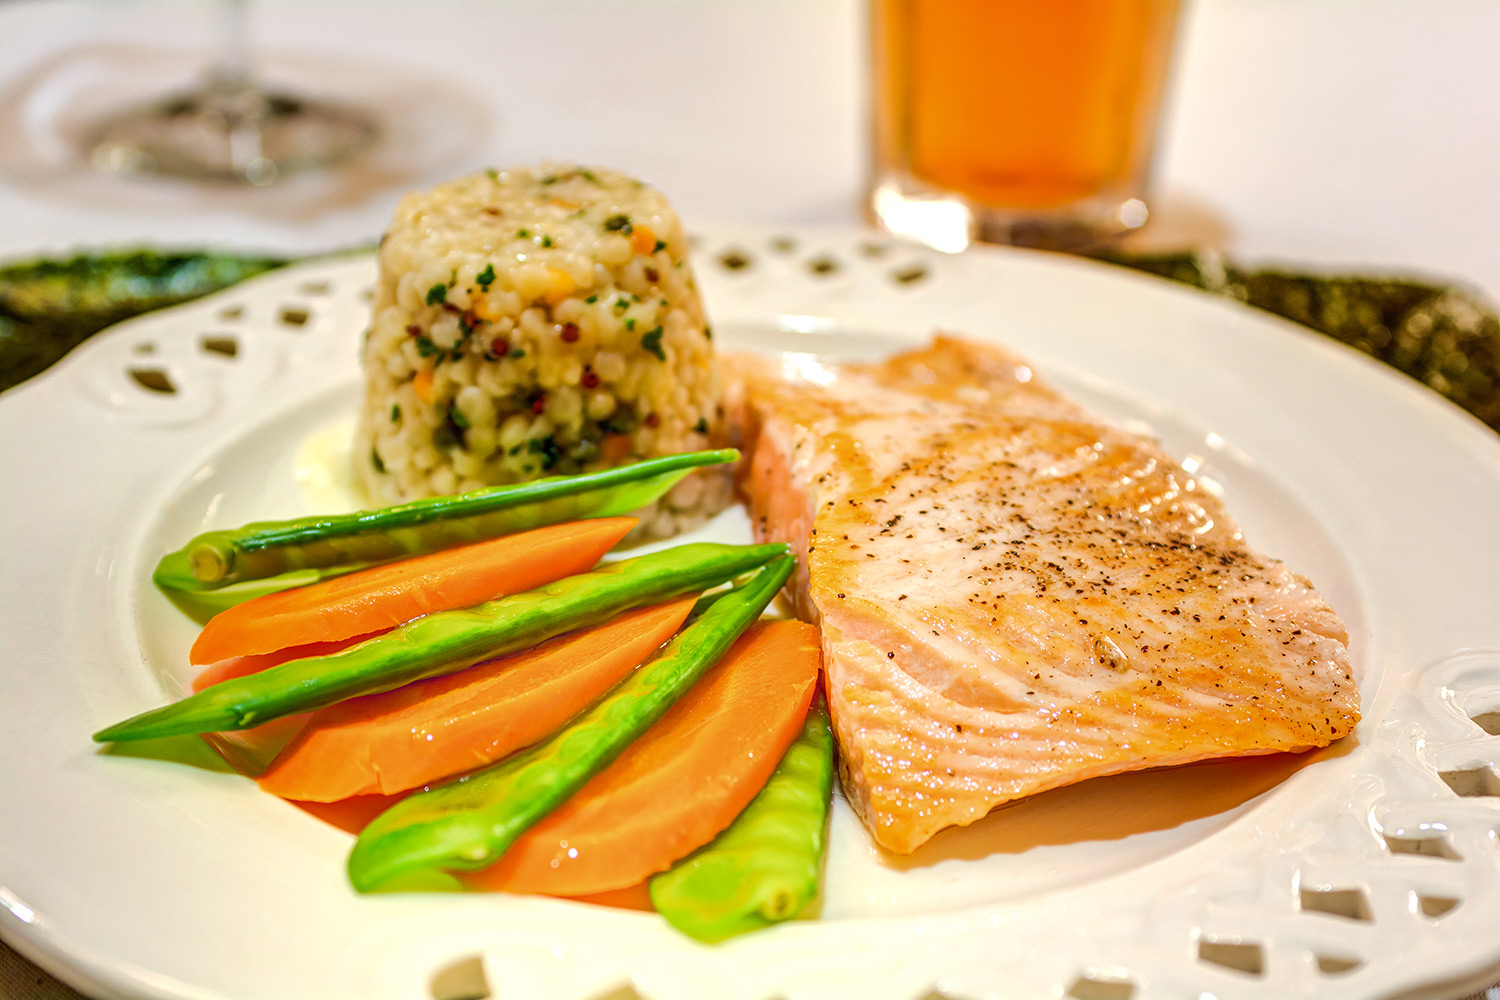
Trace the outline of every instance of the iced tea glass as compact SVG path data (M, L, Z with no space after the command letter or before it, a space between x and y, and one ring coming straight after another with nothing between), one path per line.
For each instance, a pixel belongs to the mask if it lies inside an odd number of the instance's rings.
M972 240L1081 250L1143 224L1156 129L1178 16L1179 0L869 0L872 59L873 150L869 208L878 225L947 250L960 250Z

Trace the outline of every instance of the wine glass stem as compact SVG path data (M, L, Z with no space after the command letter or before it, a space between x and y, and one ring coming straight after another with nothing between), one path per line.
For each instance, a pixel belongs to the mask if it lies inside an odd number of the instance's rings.
M216 86L232 90L245 88L250 85L250 64L248 40L247 0L222 0L220 7L222 19L222 43L219 55L210 72L210 76Z

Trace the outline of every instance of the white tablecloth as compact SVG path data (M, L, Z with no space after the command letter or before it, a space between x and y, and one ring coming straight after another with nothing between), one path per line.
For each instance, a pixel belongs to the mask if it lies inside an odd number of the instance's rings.
M304 179L255 190L102 179L89 173L74 146L90 115L109 104L191 77L217 38L213 4L167 0L5 0L0 3L0 260L127 245L211 246L304 252L372 242L401 193L482 166L550 159L608 163L644 177L666 191L687 219L807 224L859 222L864 165L864 54L861 5L854 0L539 0L262 2L253 9L253 43L268 78L380 105L390 140L369 164L328 181ZM1500 3L1477 0L1196 0L1185 23L1162 147L1153 240L1206 240L1247 261L1424 275L1467 282L1500 300ZM0 945L0 998L71 996L69 991Z

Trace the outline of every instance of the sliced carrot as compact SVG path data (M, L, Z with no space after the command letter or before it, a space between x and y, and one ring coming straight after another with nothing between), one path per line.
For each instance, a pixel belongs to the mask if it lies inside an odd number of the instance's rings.
M232 767L244 774L254 776L263 772L308 721L311 713L300 713L273 720L249 729L232 732L202 734L204 741ZM301 657L331 654L361 641L370 636L356 636L344 640L290 647L268 653L228 658L214 663L198 674L191 682L192 691L196 692L221 682L261 671Z
M472 887L568 896L591 895L634 885L703 845L728 826L760 790L800 731L816 685L821 658L818 629L794 620L755 625L676 705L617 759L564 804L516 840L493 866L461 877Z
M262 788L287 799L328 802L353 796L396 793L486 765L557 730L622 679L677 631L695 603L690 597L622 614L601 625L560 636L528 651L488 661L457 673L417 682L388 692L354 699L312 713L312 719L260 777Z
M303 645L287 647L269 652L230 657L213 663L195 676L190 684L194 692L224 681L259 672L292 660L306 657L328 655L356 644L379 633L369 633L327 642L316 642Z
M378 815L402 799L406 794L391 795L365 795L329 802L296 801L292 803L316 818L348 833L357 834Z
M559 524L380 565L306 586L260 597L232 607L211 618L190 650L190 662L200 664L384 630L425 614L472 606L503 595L525 591L589 569L637 523L633 517L612 517Z
M643 881L634 885L601 893L572 898L578 901L596 905L654 913L655 907L651 899L649 889L649 881Z
M238 772L250 777L260 775L309 720L309 712L284 716L245 730L201 734L201 738L227 763Z

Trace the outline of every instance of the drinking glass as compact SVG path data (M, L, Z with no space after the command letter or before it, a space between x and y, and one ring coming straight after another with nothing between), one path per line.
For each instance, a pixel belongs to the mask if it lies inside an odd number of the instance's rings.
M872 168L868 208L879 225L946 250L960 250L972 240L1080 250L1142 225L1148 216L1146 198L1157 124L1178 16L1179 0L869 0L872 61Z
M85 140L91 161L99 169L116 173L243 181L262 187L289 173L327 167L371 147L378 131L370 115L339 103L268 89L260 85L252 74L246 40L246 0L223 0L224 46L199 87L115 114L101 122Z

